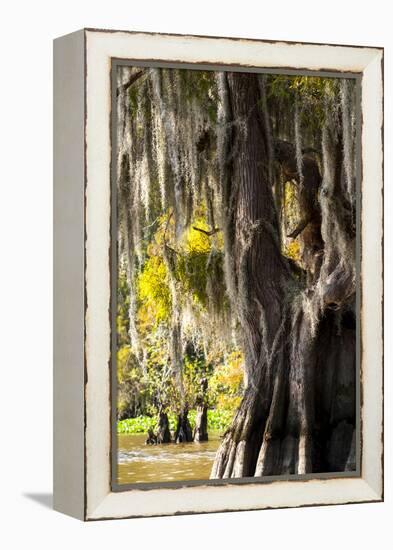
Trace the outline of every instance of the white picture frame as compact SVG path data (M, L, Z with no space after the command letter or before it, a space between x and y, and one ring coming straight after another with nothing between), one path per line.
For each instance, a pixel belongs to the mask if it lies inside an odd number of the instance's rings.
M55 218L54 251L55 295L54 366L54 509L83 520L136 517L381 501L383 496L383 254L383 49L370 47L296 43L84 29L54 41L54 212ZM358 475L349 477L307 478L292 480L269 480L262 483L199 483L193 486L167 487L113 491L111 483L111 337L110 301L111 297L111 112L111 65L114 60L127 60L206 65L275 70L356 73L361 80L362 211L361 216L361 401L360 405L361 465Z

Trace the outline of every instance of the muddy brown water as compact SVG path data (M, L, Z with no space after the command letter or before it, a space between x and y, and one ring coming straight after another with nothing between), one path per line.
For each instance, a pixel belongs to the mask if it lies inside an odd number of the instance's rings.
M158 482L186 480L205 480L209 478L215 455L220 443L219 434L209 433L209 441L198 443L168 444L151 446L145 444L146 434L118 434L118 484Z

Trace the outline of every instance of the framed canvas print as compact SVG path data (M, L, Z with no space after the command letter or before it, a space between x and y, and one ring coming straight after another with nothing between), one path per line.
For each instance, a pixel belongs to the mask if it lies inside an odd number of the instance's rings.
M383 256L383 50L378 48L109 31L86 29L54 40L55 329L54 334L54 507L60 511L87 520L380 501L383 497Z

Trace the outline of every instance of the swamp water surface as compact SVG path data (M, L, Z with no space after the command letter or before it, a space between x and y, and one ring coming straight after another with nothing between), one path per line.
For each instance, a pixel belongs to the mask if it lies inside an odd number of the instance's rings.
M146 434L118 434L118 484L159 482L185 480L204 480L209 478L215 455L220 443L219 434L209 433L209 441L200 443L192 443L153 445L145 445Z

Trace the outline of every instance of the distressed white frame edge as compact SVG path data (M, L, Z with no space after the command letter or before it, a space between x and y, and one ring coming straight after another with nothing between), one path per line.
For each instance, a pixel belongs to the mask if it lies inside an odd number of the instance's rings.
M87 169L86 194L86 279L87 307L85 320L87 384L85 389L86 409L86 519L113 518L254 509L352 502L377 501L383 499L382 440L382 295L382 163L382 50L378 48L272 43L254 41L136 33L91 31L86 30L87 83L86 165ZM278 481L266 484L207 486L170 489L133 490L115 493L110 491L110 322L109 311L110 289L109 268L110 226L110 76L111 58L122 58L181 61L195 63L233 64L266 67L357 72L363 72L362 89L363 210L362 221L362 315L368 322L362 324L362 372L363 390L362 413L362 478L341 478L305 481Z
M54 200L53 204L54 224L54 274L53 385L53 506L57 510L80 519L85 519L85 465L84 454L85 444L84 421L84 263L85 245L84 241L85 95L84 30L54 40L54 98L53 107L54 123L53 127L54 141Z

